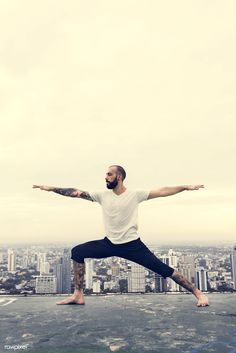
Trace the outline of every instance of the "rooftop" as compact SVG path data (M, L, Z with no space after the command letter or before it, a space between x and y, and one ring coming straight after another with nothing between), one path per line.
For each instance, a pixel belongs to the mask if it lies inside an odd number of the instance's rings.
M236 352L236 307L235 302L236 294L209 294L210 307L196 308L196 301L193 295L161 295L153 293L148 295L142 294L125 295L85 296L86 304L82 306L76 305L55 305L63 296L32 296L26 297L0 296L1 325L0 344L0 353L4 352L51 353L106 353L110 352L141 353L203 353L207 352L224 353L231 353Z

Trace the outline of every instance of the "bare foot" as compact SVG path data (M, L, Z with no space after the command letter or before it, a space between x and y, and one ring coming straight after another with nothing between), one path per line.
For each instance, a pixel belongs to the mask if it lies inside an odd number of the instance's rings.
M200 307L210 306L209 305L209 304L207 296L202 293L197 297L198 301L197 306Z
M73 295L71 296L70 297L58 302L55 303L58 305L66 305L70 304L85 305L85 302L83 297L77 297Z

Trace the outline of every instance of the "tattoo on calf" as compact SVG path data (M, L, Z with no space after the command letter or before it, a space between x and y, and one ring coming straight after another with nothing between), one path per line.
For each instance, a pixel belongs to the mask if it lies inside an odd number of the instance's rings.
M79 290L84 289L84 281L85 267L85 263L77 263L77 262L73 260L74 277L75 281L75 289Z
M60 188L56 187L51 190L54 192L65 196L76 197L76 194L73 195L74 192L78 190L75 188Z
M193 293L196 289L194 285L190 282L189 282L187 278L185 277L180 273L176 271L175 271L171 277L175 282L183 287L189 291Z

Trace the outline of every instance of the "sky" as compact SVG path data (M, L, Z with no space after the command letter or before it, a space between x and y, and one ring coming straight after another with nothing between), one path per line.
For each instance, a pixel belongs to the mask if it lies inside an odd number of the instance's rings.
M31 188L33 184L77 188L88 191L105 189L105 174L109 165L118 164L125 168L127 175L125 183L126 188L152 190L167 186L204 184L204 188L146 201L139 205L139 234L144 242L195 242L199 244L222 242L236 243L236 165L235 161L236 149L236 103L236 46L235 1L167 1L151 0L49 1L14 0L0 2L0 111L1 123L0 136L1 192L0 213L1 235L0 244L35 242L72 242L76 244L105 237L101 206L86 200L71 198Z

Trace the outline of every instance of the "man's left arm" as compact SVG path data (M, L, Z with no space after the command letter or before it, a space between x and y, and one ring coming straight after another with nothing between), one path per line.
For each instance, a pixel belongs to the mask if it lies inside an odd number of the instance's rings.
M152 199L154 198L168 196L176 194L185 190L197 190L200 188L204 188L204 185L184 185L180 186L169 186L160 188L155 190L151 190L149 194L148 199Z

